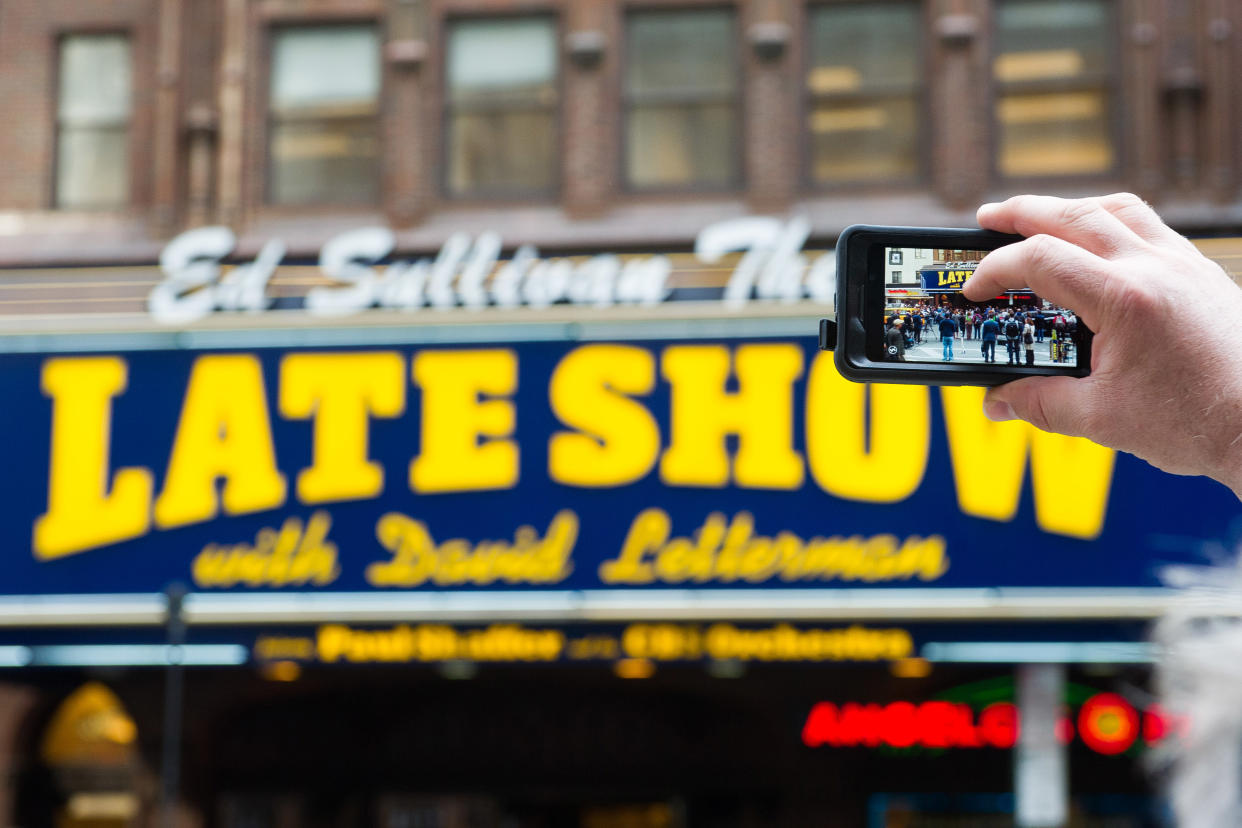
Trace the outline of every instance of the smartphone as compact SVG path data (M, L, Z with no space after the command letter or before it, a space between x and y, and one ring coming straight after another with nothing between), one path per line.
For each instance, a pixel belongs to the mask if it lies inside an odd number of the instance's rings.
M844 230L837 244L837 320L820 320L820 348L832 351L840 374L853 381L938 385L996 385L1025 376L1085 376L1090 372L1092 334L1071 308L1063 307L1027 289L1010 290L980 302L968 301L960 289L982 260L993 250L1020 241L1023 237L980 230L854 225Z

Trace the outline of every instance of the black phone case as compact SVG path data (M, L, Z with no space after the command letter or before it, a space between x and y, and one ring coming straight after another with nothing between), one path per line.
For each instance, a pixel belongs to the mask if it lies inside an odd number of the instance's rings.
M969 364L945 364L910 362L888 362L867 350L869 326L883 325L884 292L883 269L871 273L872 250L888 247L911 247L992 250L1019 241L1023 237L982 230L854 225L842 232L837 245L837 321L821 320L820 348L834 351L834 362L841 375L853 381L903 384L995 386L1027 376L1086 376L1090 371L1092 332L1080 323L1076 339L1077 365L1064 367L998 365L984 370Z

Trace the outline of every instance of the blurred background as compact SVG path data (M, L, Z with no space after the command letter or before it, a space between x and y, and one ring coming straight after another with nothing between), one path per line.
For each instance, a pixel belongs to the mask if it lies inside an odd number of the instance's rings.
M5 455L0 514L0 824L19 826L383 826L387 828L673 828L779 826L1136 828L1169 824L1149 757L1179 722L1154 704L1146 626L1168 604L1158 567L1206 560L1233 542L1242 508L1214 483L1166 476L1128 457L981 420L976 389L871 388L846 384L815 350L816 319L833 311L835 238L850 223L971 227L978 203L1028 191L1074 196L1133 190L1236 277L1242 260L1242 4L1221 0L4 0L0 6L0 348ZM886 279L893 303L928 298L912 266Z

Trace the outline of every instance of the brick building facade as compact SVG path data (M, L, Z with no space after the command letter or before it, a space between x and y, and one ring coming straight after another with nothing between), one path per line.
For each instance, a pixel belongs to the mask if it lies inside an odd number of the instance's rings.
M687 245L712 220L748 214L805 214L817 239L829 241L849 222L968 223L978 202L1023 190L1085 193L1123 189L1139 192L1186 232L1234 230L1241 225L1242 92L1233 81L1242 65L1242 8L1226 0L1122 0L1069 6L1098 9L1093 45L1037 28L1060 13L1046 0L931 0L847 5L796 0L669 0L568 2L557 0L125 0L22 2L0 6L0 105L7 116L0 144L0 263L8 266L153 261L164 242L184 228L219 223L238 230L242 255L280 234L293 254L311 255L329 235L346 227L379 223L397 230L399 248L435 250L453 230L495 229L504 239L563 250ZM75 94L66 55L72 41L110 35L130 78L109 141L127 164L119 197L102 209L81 209L64 200L57 154L71 152L75 120L65 96L97 97L86 80ZM357 131L308 140L305 124L282 139L281 80L274 80L282 32L307 33L313 27L353 31L353 45L327 40L324 53L344 67L348 49L374 56L375 78ZM465 64L497 42L478 23L533 21L529 42L550 52L517 71L543 73L526 122L493 118L503 83L470 100L467 78L459 107L451 59L457 31ZM684 100L641 79L640 19L662 10L677 16L686 31L720 30L733 53L699 89L686 87ZM363 146L375 185L348 205L306 194L295 203L274 203L274 153L349 153ZM468 122L472 106L487 110L475 133L528 123L507 135L483 135L482 153L501 152L515 170L543 152L555 167L539 188L454 188L453 124ZM638 119L649 115L655 125L644 140L699 144L683 164L729 168L720 175L653 186L630 166ZM303 59L315 63L312 39L288 37L293 86ZM656 113L661 102L702 107L697 124ZM692 68L721 57L712 43L679 59ZM863 40L857 62L830 52ZM500 75L464 69L485 85ZM1054 161L1028 155L1042 141ZM551 122L523 132L545 114Z
M499 235L508 251L527 242L551 258L613 251L669 261L677 289L719 288L732 263L687 261L702 228L727 219L764 215L807 220L812 271L844 227L855 222L971 226L977 203L1026 190L1074 194L1135 190L1185 233L1242 234L1242 5L1232 0L155 0L5 0L0 6L0 333L5 353L54 351L218 350L494 343L514 334L492 323L529 323L528 340L699 339L812 338L812 303L755 303L736 313L718 301L661 309L637 302L586 319L583 307L499 308L453 320L378 310L337 323L300 313L244 315L161 329L147 317L161 250L183 230L223 224L237 235L234 264L280 238L289 261L266 287L274 307L328 281L312 264L327 241L349 228L391 227L398 256L414 259L441 249L454 233ZM862 824L869 796L908 770L903 757L798 754L800 716L818 688L796 671L732 677L722 693L698 667L618 690L611 673L498 671L471 686L449 671L317 673L295 691L250 668L193 673L188 683L181 825L461 825L467 820L429 817L480 799L485 825L765 825ZM59 705L91 671L34 670L0 684L0 823L47 825L69 794L101 792L45 773L43 737ZM130 711L142 762L124 786L136 811L111 824L147 824L158 802L163 671L106 671ZM927 790L1000 791L1010 784L1009 763L976 753L917 782ZM1089 793L1143 792L1131 765L1086 759L1081 775ZM850 699L900 699L887 667L845 673ZM1209 238L1200 245L1238 275L1238 240ZM969 668L945 670L925 694L989 676ZM50 418L51 401L30 370L25 408ZM510 821L489 814L491 789L516 792ZM930 251L888 275L913 284L919 266L949 256ZM685 778L693 821L668 816L686 810L670 781ZM188 556L203 544L168 540L167 557ZM390 480L406 474L410 456L388 461ZM135 367L132 384L166 382ZM714 505L723 488L692 495Z

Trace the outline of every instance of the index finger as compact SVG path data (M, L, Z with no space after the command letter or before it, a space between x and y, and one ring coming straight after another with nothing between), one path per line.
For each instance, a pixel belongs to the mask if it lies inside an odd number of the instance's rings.
M1093 328L1110 277L1107 264L1103 259L1069 242L1048 235L1037 235L989 252L962 288L963 295L972 301L984 301L1009 290L1028 288L1041 297L1076 312L1089 327Z
M1041 234L1051 235L1080 246L1097 255L1109 257L1124 253L1146 244L1136 231L1104 206L1099 198L1069 199L1049 196L1019 195L1000 203L983 204L977 211L977 219L981 227L1026 236Z
M1099 197L1098 201L1103 208L1116 216L1140 237L1155 245L1174 246L1188 252L1196 249L1188 239L1168 226L1150 205L1136 195L1129 193L1115 193L1110 195Z

